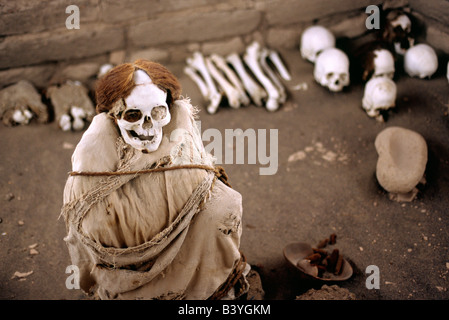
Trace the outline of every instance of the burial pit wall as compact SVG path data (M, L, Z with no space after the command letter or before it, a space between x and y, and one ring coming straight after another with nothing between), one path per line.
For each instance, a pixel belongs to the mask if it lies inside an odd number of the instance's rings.
M369 15L365 12L368 5L375 5L381 8L407 8L422 24L421 42L426 42L434 47L440 55L449 55L449 1L441 0L368 0L230 0L226 1L210 0L132 0L128 1L106 0L80 0L71 2L59 0L36 1L32 0L0 1L0 88L13 84L21 80L28 80L40 89L69 80L78 80L90 86L101 65L106 63L117 64L144 58L165 64L182 62L196 50L206 54L216 53L223 55L233 52L242 53L248 44L255 40L267 46L277 49L299 49L300 35L307 26L317 23L326 26L339 38L358 40L372 32L366 28L365 21ZM79 8L79 28L73 28L75 20L71 20L70 4Z

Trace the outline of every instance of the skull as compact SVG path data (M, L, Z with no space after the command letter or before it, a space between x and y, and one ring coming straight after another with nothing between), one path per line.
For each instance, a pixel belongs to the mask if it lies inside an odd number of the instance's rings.
M325 49L335 47L336 40L333 34L329 30L322 26L311 26L306 29L303 33L301 37L301 46L300 50L302 58L314 63L316 60L318 55Z
M402 55L410 48L414 45L414 40L411 34L412 30L412 24L410 18L404 13L401 14L399 11L393 11L386 17L389 21L390 26L392 35L392 39L396 53Z
M395 63L393 55L389 50L383 49L379 49L374 51L374 58L373 62L374 66L374 72L373 77L387 77L393 79L395 71Z
M396 85L390 78L384 77L373 77L366 83L362 102L363 108L367 113L369 117L373 117L380 121L383 121L383 117L380 113L381 110L386 110L395 106L396 96L397 90Z
M163 133L161 129L170 122L171 117L166 100L167 94L152 82L151 78L143 70L137 70L134 74L134 81L136 86L128 97L117 101L112 110L116 117L121 134L126 143L139 150L146 152L152 152L157 150L162 140Z
M346 54L338 48L328 48L319 54L315 63L314 73L314 77L317 82L323 86L328 88L330 91L337 92L341 91L344 87L349 85L350 81L349 68L349 60Z
M404 56L404 68L407 73L410 77L418 77L422 79L428 77L430 78L438 69L438 58L436 53L433 48L426 44L419 44L407 50Z

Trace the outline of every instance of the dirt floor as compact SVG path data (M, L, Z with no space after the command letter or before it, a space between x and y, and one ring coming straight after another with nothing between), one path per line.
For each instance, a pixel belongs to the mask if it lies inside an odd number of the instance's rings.
M376 122L361 109L363 85L355 83L342 93L331 93L314 82L312 74L313 66L301 59L298 51L282 51L293 79L285 84L291 93L287 103L274 114L253 106L236 110L223 106L215 116L200 111L202 131L212 128L219 129L224 138L225 129L265 129L270 143L269 128L278 131L278 169L275 175L259 175L259 168L267 166L258 159L256 164L223 164L230 178L231 186L242 194L244 210L241 249L250 264L260 273L266 300L291 300L312 288L319 288L325 283L304 281L297 270L288 264L283 255L283 248L291 242L307 242L313 245L335 232L338 242L331 248L338 248L352 265L354 273L350 279L336 284L352 292L359 300L378 300L419 299L440 300L449 298L449 183L449 120L448 116L449 84L442 71L431 80L412 79L399 72L395 78L398 88L397 106L385 123ZM70 166L71 155L82 133L63 132L53 123L42 125L33 123L27 126L15 127L0 126L0 204L0 298L17 300L40 299L86 299L80 291L66 289L66 267L71 264L64 240L65 230L63 219L59 219L63 189ZM428 142L429 158L426 174L427 182L413 202L405 203L392 202L374 179L377 157L373 140L381 130L390 126L400 126L419 132ZM204 102L195 84L183 74L181 65L168 66L179 78L183 86L183 94L190 97L194 105L203 106ZM380 289L368 289L366 268L371 265L378 266L380 274ZM289 156L300 151L304 158L288 162ZM293 90L295 86L306 83L307 90Z

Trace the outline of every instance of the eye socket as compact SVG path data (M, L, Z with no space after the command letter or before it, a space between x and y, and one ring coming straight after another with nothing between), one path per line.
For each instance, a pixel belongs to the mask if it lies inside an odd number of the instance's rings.
M331 72L327 74L326 75L327 80L329 80L335 75L333 74L335 73Z
M157 106L152 109L151 114L152 119L156 120L157 121L161 120L165 118L167 114L167 110L165 106Z
M127 110L124 114L122 118L122 119L127 121L130 122L135 122L139 120L142 116L142 114L140 110Z

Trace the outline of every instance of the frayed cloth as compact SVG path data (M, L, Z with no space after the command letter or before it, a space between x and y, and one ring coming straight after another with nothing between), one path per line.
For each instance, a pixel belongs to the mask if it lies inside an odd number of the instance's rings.
M196 165L214 168L214 158L204 150L199 132L195 125L193 109L188 100L177 100L171 110L172 118L170 126L164 127L164 138L158 150L149 154L144 154L125 144L113 122L105 113L97 115L79 143L72 157L72 171L83 172L132 172L133 174L98 176L73 175L68 178L64 192L64 203L61 213L65 220L67 231L66 241L73 264L80 268L80 286L85 292L92 293L96 291L101 299L170 299L174 297L186 299L206 299L212 297L219 290L222 297L232 288L223 287L232 275L238 274L242 279L241 268L246 265L239 250L242 229L241 222L242 210L241 195L218 179L217 175L227 179L224 171L213 171L200 168L190 168L153 172L145 170L186 165Z

